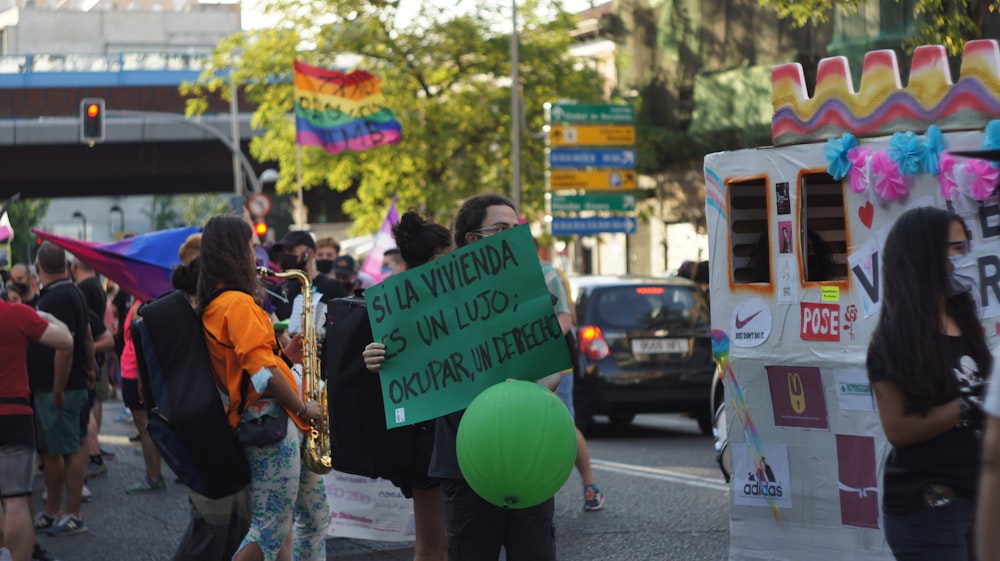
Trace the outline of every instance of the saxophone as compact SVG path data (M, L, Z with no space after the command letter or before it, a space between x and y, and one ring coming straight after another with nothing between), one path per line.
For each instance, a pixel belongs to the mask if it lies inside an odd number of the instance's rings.
M301 342L303 355L302 372L302 398L304 402L315 401L320 403L324 419L328 419L327 394L322 384L321 369L318 353L312 295L312 282L305 271L294 269L279 273L263 267L257 267L258 274L269 277L298 279L302 284ZM305 436L302 446L303 461L309 470L318 474L328 474L332 469L330 434L322 425L313 421Z

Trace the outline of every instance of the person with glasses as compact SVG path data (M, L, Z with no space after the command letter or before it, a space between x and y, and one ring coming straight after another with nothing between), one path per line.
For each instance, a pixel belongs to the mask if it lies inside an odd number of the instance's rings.
M464 479L458 464L456 449L457 430L465 410L438 418L436 425L435 444L429 467L429 475L440 479L446 531L446 539L449 561L496 561L503 547L508 561L553 561L557 558L554 534L554 498L550 498L538 505L523 509L505 509L487 502L476 494ZM460 208L454 223L453 235L456 246L462 247L520 224L513 203L503 196L492 194L482 194L469 199ZM540 380L554 390L560 376L549 376Z
M941 209L927 207L908 210L897 219L887 236L882 252L883 295L880 313L868 350L867 369L883 430L892 447L884 469L882 506L886 541L897 560L967 561L974 558L973 516L980 466L980 438L983 428L981 401L993 362L968 284L956 275L968 246L969 234L961 217Z

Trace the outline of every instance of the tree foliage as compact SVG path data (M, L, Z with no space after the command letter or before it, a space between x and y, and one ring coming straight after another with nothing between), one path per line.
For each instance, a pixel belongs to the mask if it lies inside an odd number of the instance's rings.
M203 226L213 215L228 213L231 209L231 203L219 194L198 194L196 195L182 195L175 203L179 211L181 223L188 226Z
M993 0L914 0L914 12L918 19L918 29L916 34L908 39L905 46L911 48L925 44L940 44L946 46L952 56L959 54L963 51L965 40L984 38L988 19L1000 9L1000 2ZM856 13L859 6L866 0L759 0L761 5L774 8L780 17L791 19L798 26L827 21L835 8L847 14Z
M49 199L28 198L15 201L8 210L8 218L14 233L13 240L11 244L11 264L20 262L25 263L30 263L30 250L35 244L35 235L30 232L31 228L37 227L47 211L50 203Z
M379 75L386 102L403 126L403 140L399 145L379 147L365 152L331 155L316 147L302 148L302 182L305 189L327 186L342 192L356 187L356 197L343 204L359 234L376 230L393 195L398 195L401 209L415 208L447 224L462 199L482 191L509 193L511 177L510 110L510 10L488 0L476 0L473 6L458 12L438 13L434 3L387 0L273 0L264 11L276 22L272 28L236 34L219 42L212 65L197 82L181 89L190 96L188 114L199 114L206 106L203 96L216 91L228 97L228 72L234 51L239 53L235 76L256 108L252 123L266 132L250 142L251 153L258 161L278 161L282 173L275 189L282 194L296 191L293 107L292 63L295 58L320 67L337 68L339 55L357 55L357 66ZM595 73L567 56L575 18L563 11L557 0L530 0L521 3L520 75L528 130L539 131L544 126L542 104L566 97L592 103L600 97L601 83ZM522 213L533 217L542 210L544 191L544 140L522 135ZM403 5L420 8L415 15L402 12Z

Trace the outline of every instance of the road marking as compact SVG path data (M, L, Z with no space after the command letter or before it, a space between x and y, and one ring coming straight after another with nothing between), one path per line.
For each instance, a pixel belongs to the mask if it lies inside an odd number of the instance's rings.
M729 485L716 479L663 469L592 459L591 464L594 469L637 476L724 492L729 492Z

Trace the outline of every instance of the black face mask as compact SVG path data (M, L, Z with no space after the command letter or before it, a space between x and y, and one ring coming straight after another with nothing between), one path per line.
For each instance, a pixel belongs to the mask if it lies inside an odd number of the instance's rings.
M283 270L286 271L290 269L304 269L306 261L301 256L291 255L283 255L281 259L280 264Z
M319 273L324 274L328 274L333 270L334 260L330 259L322 259L316 261L316 266Z
M29 294L30 289L28 284L12 282L11 285L13 285L19 293L25 295Z

